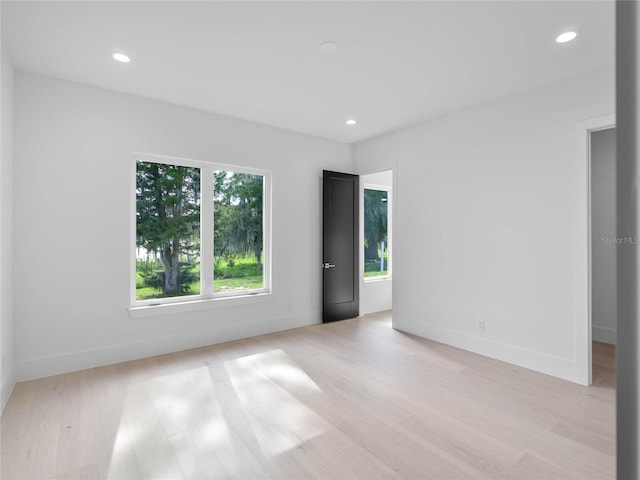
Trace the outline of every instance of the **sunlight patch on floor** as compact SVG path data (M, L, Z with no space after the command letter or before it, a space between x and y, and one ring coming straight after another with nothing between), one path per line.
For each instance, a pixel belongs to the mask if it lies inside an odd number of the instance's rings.
M205 466L213 471L221 470L220 465L209 465L206 459L215 457L214 453L223 450L233 453L234 449L227 424L217 398L218 393L207 366L160 376L132 388L125 404L114 446L108 476L112 478L120 478L121 465L130 460L126 457L135 451L138 458L156 458L156 462L140 465L140 470L145 477L152 478L185 474L189 471L189 476L198 475L192 465ZM158 438L168 438L168 443L158 442Z
M252 476L259 475L263 467L257 463L249 465L242 459L253 458L248 450L261 451L268 459L297 447L329 430L329 424L300 400L306 395L317 395L323 391L283 350L277 349L224 362L223 377L214 375L208 366L175 372L153 378L129 388L115 440L108 472L108 478L123 478L137 458L154 458L153 462L143 462L136 466L146 479L167 476L184 476L195 478L212 475L224 477L242 472ZM237 429L240 423L249 426L249 430ZM239 435L237 431L250 431L249 435Z
M109 465L107 478L125 478L128 471L135 470L129 466L134 465L137 469L137 461L135 452L133 446L133 439L140 433L133 429L129 428L125 421L121 421L120 425L116 434L111 455L111 460Z
M294 448L326 432L329 427L326 421L288 391L292 390L297 395L314 394L322 391L281 349L270 351L225 362L226 369L262 452L268 457L277 455Z
M153 403L154 409L168 437L197 428L206 422L220 417L220 411L213 383L207 367L201 367L156 378L148 382L148 390Z

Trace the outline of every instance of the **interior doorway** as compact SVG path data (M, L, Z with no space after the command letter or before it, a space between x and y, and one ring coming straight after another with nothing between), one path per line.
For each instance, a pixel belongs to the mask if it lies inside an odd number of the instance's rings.
M616 130L613 125L589 131L590 211L590 300L592 352L592 383L596 384L613 377L613 370L615 366L615 349L617 330L617 249L619 241L616 222Z
M391 310L392 306L393 278L393 209L394 197L393 186L394 182L393 170L389 169L360 176L360 279L361 283L360 310L361 315L377 312Z

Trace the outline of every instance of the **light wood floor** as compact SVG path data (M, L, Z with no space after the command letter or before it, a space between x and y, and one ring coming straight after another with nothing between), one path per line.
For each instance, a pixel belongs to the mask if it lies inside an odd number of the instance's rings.
M594 345L595 366L594 385L587 388L392 330L389 314L376 314L358 319L310 327L17 384L2 417L2 479L79 478L220 478L371 479L382 478L425 479L614 479L614 378L611 348L603 344Z

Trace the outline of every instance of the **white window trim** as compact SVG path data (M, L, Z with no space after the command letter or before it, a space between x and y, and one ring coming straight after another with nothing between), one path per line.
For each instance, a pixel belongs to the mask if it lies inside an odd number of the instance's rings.
M364 190L370 190L387 191L387 251L388 253L387 274L378 276L368 277L364 276L364 263L362 269L362 277L366 287L366 283L371 283L390 280L392 279L392 269L393 265L392 254L393 250L392 249L393 242L392 227L393 219L392 214L393 190L391 186L368 183L364 183L362 191L363 199L362 207L364 210ZM363 227L362 225L364 235L364 224Z
M130 303L129 312L132 317L144 317L152 315L195 310L221 305L222 300L225 306L238 303L252 303L256 301L262 301L271 294L271 172L255 168L154 154L133 152L132 157L131 183L130 240L131 261L130 280ZM136 200L137 181L136 176L136 165L138 161L201 168L201 218L200 222L201 246L200 258L201 270L201 293L196 295L144 300L136 300L136 235L137 231L136 218L137 209ZM213 293L214 235L213 197L214 193L214 170L222 170L263 176L263 195L263 288L259 289L217 293ZM212 268L202 268L209 264ZM211 205L205 209L205 205Z
M191 300L172 303L166 303L155 305L151 305L133 306L128 309L131 318L145 318L159 315L170 314L176 314L197 311L208 310L212 308L251 304L268 301L273 295L269 292L259 293L241 294L219 298L199 299L194 300L193 297L178 297L181 298L188 298Z

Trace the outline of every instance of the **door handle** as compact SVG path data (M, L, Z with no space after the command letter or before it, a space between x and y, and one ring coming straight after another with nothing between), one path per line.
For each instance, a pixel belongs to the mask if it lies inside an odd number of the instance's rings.
M334 268L335 266L335 264L332 264L327 262L323 264L322 267L324 269Z

